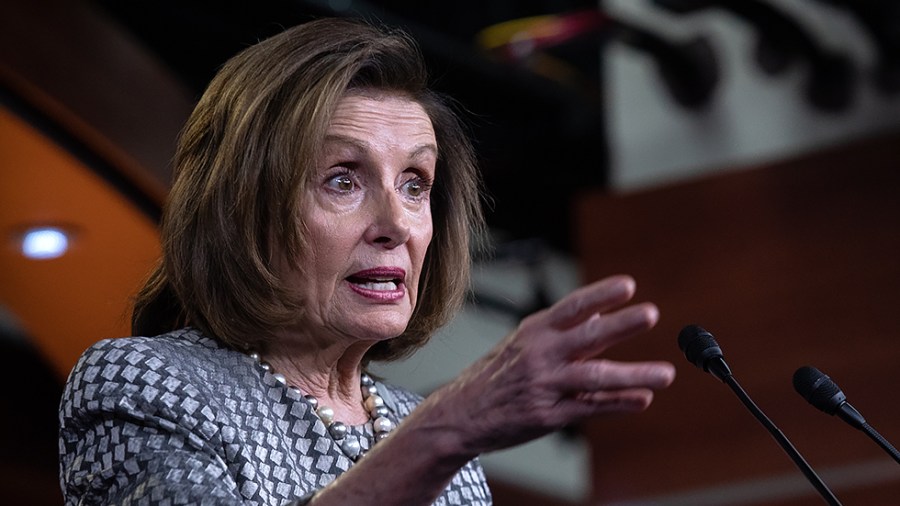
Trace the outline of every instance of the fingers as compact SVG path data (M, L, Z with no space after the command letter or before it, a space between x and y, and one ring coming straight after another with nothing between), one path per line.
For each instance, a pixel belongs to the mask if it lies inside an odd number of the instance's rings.
M558 379L560 388L565 391L592 394L608 391L635 389L659 390L667 387L673 382L675 375L675 368L671 363L659 361L653 361L629 363L606 360L591 360L571 364L560 372Z
M603 314L596 313L579 325L559 335L554 345L554 349L568 358L590 358L629 338L649 330L655 325L659 317L659 312L655 305L647 303L627 307L611 313Z
M615 413L636 413L646 410L652 402L654 397L654 391L649 389L634 388L631 389L582 393L562 400L555 406L556 424L560 427L583 420L595 415Z
M549 308L530 316L488 355L467 370L465 377L459 380L461 387L442 391L450 395L462 395L467 398L458 405L468 407L459 413L481 413L476 422L472 422L475 447L483 451L502 448L529 440L556 428L599 413L642 411L648 407L656 391L671 385L675 375L674 365L664 362L619 362L596 358L606 349L652 328L658 320L659 311L651 302L625 306L635 294L635 281L627 276L613 276L577 290ZM524 405L531 416L521 417Z
M563 330L577 325L595 313L601 313L623 304L633 297L635 290L635 282L631 277L623 275L609 277L576 290L552 306L547 312L548 324L558 329Z
M567 408L571 410L571 415L580 419L599 414L616 413L634 413L646 410L652 402L654 395L653 390L636 388L616 391L603 391L580 394L567 402Z
M560 415L568 418L570 422L599 414L618 413L634 413L646 410L652 402L655 391L668 387L674 379L675 369L672 364L665 362L621 363L599 360L586 362L579 368L571 372L567 388L574 393L559 402Z

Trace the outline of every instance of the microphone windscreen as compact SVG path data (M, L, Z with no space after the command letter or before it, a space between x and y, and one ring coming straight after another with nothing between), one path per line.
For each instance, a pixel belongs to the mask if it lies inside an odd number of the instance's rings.
M829 414L833 415L846 398L840 388L826 375L814 367L809 366L805 366L798 369L793 376L793 385L796 391L811 404L815 407Z
M705 364L708 359L715 357L722 357L721 350L713 335L698 325L688 325L681 330L678 337L678 343L679 347L685 355L687 359L701 369L705 369Z

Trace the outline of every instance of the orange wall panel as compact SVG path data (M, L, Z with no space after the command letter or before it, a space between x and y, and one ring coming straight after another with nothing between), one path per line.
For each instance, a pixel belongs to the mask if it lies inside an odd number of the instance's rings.
M0 303L12 312L27 333L62 378L66 375L83 349L98 339L128 335L130 299L160 254L157 225L84 164L7 110L0 109L0 230L4 244L0 251ZM60 258L41 260L28 259L19 252L19 239L26 228L41 225L62 226L73 234L69 252Z

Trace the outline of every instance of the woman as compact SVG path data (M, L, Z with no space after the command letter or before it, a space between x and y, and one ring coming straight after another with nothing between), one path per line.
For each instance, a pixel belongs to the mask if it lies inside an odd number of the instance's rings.
M162 221L163 259L137 299L132 328L138 337L102 341L86 351L69 378L61 406L61 481L67 504L379 504L490 504L490 495L476 458L480 453L513 446L600 412L644 410L654 390L668 386L675 375L668 363L616 363L596 358L605 348L654 326L658 312L650 303L621 307L634 295L634 281L621 275L582 288L552 307L528 318L497 348L427 399L372 379L364 371L368 361L397 359L414 351L460 307L468 281L470 236L483 228L472 149L452 111L428 89L421 57L409 38L351 21L321 20L290 29L239 54L223 67L199 102L182 135L175 160L176 178Z

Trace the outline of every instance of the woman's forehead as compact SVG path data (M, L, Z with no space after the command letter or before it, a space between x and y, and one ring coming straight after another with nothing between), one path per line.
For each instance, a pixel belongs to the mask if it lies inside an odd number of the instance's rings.
M431 118L421 104L403 95L391 94L367 94L349 94L339 101L329 122L324 140L326 145L341 145L351 148L371 148L392 145L417 151L428 150L436 151L436 140Z

